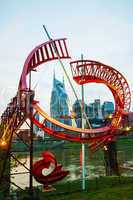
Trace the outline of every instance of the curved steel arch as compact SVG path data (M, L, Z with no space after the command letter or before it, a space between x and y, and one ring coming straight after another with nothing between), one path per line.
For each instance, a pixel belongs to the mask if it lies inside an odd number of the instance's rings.
M60 138L65 140L77 142L89 142L91 143L89 147L93 151L117 138L118 135L121 134L120 128L120 124L123 113L129 111L131 100L131 96L129 87L127 82L123 75L113 68L109 66L96 61L86 60L82 60L74 61L70 63L73 75L73 79L79 84L83 84L91 82L104 83L111 91L114 97L116 105L115 114L111 125L106 126L101 128L93 129L83 129L77 128L63 124L56 120L50 117L39 107L38 102L34 101L34 93L29 87L27 83L27 76L31 71L36 69L40 64L53 60L59 59L66 59L70 58L67 49L66 43L66 39L64 37L63 39L51 40L36 47L32 51L27 58L24 64L23 70L21 75L17 94L11 101L8 105L6 109L3 113L1 117L1 122L4 128L3 129L2 137L0 139L0 145L7 150L5 161L8 157L8 152L10 151L13 133L17 132L28 117L32 122L49 135ZM3 163L3 169L1 173L1 177L3 177L6 162ZM40 121L35 117L37 113L40 115L42 120ZM62 131L57 131L54 126L60 127ZM64 172L61 177L54 176L58 179L65 176ZM33 116L30 107L31 104L33 107ZM51 123L52 127L47 126L47 122ZM31 166L30 171L31 173L32 168ZM42 176L41 179L42 182Z
M119 129L119 123L120 125L122 115L124 111L129 111L131 99L130 94L130 90L127 82L123 75L113 68L109 66L99 62L90 60L78 60L70 63L73 75L73 79L79 84L83 84L91 82L102 83L106 84L109 88L113 94L116 104L116 111L111 125L100 128L94 129L82 129L66 125L55 120L50 117L40 108L38 104L31 100L34 110L34 114L32 117L29 115L24 116L24 118L28 117L40 128L44 131L51 135L64 139L71 141L85 142L94 141L99 141L102 137L108 139L115 137L116 129ZM67 48L66 43L66 38L63 39L51 40L36 47L32 51L27 58L24 65L19 84L18 90L18 94L15 98L14 96L15 102L11 102L12 105L13 103L13 107L16 107L18 103L15 99L19 99L20 109L21 114L26 112L25 108L27 104L26 100L28 94L27 93L28 86L27 83L27 76L29 72L36 69L40 64L53 60L58 59L59 54L60 59L66 59L70 58ZM6 110L2 116L4 123L10 127L9 118L13 115ZM64 129L66 132L60 132L51 128L46 125L46 121L50 122L52 125L57 126ZM42 121L38 121L35 117L36 112L42 117ZM57 54L55 52L52 44L54 44ZM81 136L83 132L85 136L83 139ZM18 122L22 119L17 119ZM11 108L9 105L9 111ZM18 123L16 126L20 126ZM8 134L5 133L4 136Z
M115 69L110 66L104 64L96 61L90 60L77 60L70 63L72 70L74 80L79 84L83 84L91 82L102 83L103 83L108 86L111 90L112 92L115 91L116 91L121 104L121 109L122 109L127 112L129 111L131 102L131 95L129 86L127 81L123 75Z
M39 45L33 49L27 58L24 64L23 70L21 76L19 84L19 88L20 90L24 90L27 89L27 85L26 78L29 72L33 70L34 70L41 64L54 60L58 59L57 52L56 54L53 48L52 44L54 44L54 47L58 53L58 54L61 59L66 59L71 57L69 56L66 44L66 38L60 38L62 39L51 40L40 45Z
M116 108L115 110L115 114L113 118L111 126L106 126L101 128L93 129L84 129L69 126L59 122L57 120L53 119L46 114L37 104L33 104L34 111L43 117L42 122L37 121L33 115L32 121L46 132L56 137L72 141L80 141L78 142L86 141L90 141L91 136L93 133L93 139L99 137L99 135L103 136L108 134L111 135L119 126L121 118L123 111L128 111L130 106L131 99L130 98L130 90L127 82L123 75L116 70L111 67L99 62L90 60L78 60L70 63L74 80L79 84L84 84L90 82L105 83L111 91L114 97L115 101ZM52 40L36 47L29 55L26 60L24 66L20 81L19 88L21 90L26 90L27 88L26 78L28 73L36 68L41 64L58 58L57 54L54 51L52 44L54 43L56 49L58 53L60 58L70 58L67 49L65 41L67 39L59 39L57 40ZM46 121L48 121L52 124L64 129L66 132L63 133L53 130L46 126ZM86 137L82 140L81 136L82 133L85 133ZM72 136L66 133L67 131L75 133Z
M115 103L115 113L114 117L112 121L112 125L116 127L118 127L120 123L122 114L129 111L131 102L131 95L129 86L124 76L119 72L115 69L109 66L99 62L91 60L77 60L70 63L72 71L73 77L73 78L77 83L82 85L83 84L95 82L96 83L102 83L106 85L111 91L114 97Z

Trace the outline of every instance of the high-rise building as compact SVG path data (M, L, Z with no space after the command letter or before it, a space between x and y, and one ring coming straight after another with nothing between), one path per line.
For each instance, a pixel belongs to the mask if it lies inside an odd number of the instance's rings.
M80 100L76 100L73 105L73 111L75 112L76 116L77 119L82 117L82 113L81 109L82 109L80 105L81 103L82 105L82 101Z
M105 101L102 106L102 113L104 118L108 115L113 113L114 111L114 106L113 102L107 101Z
M33 126L33 130L34 134L37 134L39 130L38 126L34 125ZM39 113L35 114L35 118L38 122L39 120L39 114L37 114Z
M74 104L73 105L73 110L76 114L76 118L81 118L82 116L82 100L76 100ZM89 112L89 106L86 104L84 104L84 110L88 118Z
M100 99L95 99L94 104L94 109L95 117L94 118L98 119L102 119L102 113L101 108Z
M88 107L89 108L88 115L87 115L90 119L94 119L95 118L95 114L94 103L90 103Z
M76 115L75 119L76 121L77 127L81 127L82 125L82 100L76 100L74 104L73 105L73 110ZM87 119L89 117L90 113L89 114L90 109L89 111L89 106L86 104L84 104L84 109Z
M62 117L67 116L69 115L68 100L68 96L65 89L64 81L62 82L58 80L55 78L55 74L54 73L53 82L53 87L51 95L50 108L50 113L51 117L55 118L59 118Z

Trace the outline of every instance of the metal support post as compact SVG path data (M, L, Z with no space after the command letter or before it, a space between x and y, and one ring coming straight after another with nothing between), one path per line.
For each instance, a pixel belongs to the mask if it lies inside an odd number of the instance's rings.
M85 190L85 178L86 174L85 159L85 145L86 144L82 143L82 190ZM84 113L83 115L84 111L83 113L84 109L84 88L82 84L81 88L82 86L82 127L84 130ZM82 134L82 137L84 137L84 134Z
M85 190L85 182L86 174L85 159L85 145L86 144L82 143L82 190ZM86 128L83 126L85 125L84 122L84 111L85 113L84 106L84 85L81 86L82 100L82 110L81 108L82 112L82 129ZM83 60L83 55L81 55L81 59ZM84 137L84 135L82 132L82 137ZM84 74L84 68L83 70L83 76Z
M33 163L33 123L31 120L30 125L30 176L29 187L32 194L33 191L33 179L32 175ZM31 113L32 115L32 112Z
M29 78L29 94L28 94L30 99L29 103L30 102L29 106L30 114L30 170L29 183L29 187L31 195L33 195L33 178L32 174L33 164L33 123L31 119L31 118L33 114L33 109L31 105L32 101L30 91L31 93L31 73L30 71Z

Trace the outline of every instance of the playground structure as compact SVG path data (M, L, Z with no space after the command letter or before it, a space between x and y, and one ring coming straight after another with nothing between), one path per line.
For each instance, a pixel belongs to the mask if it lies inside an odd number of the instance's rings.
M34 92L31 87L31 72L36 71L38 66L42 64L47 62L52 61L59 59L71 59L68 52L65 38L62 39L50 40L34 48L29 55L25 61L19 84L18 89L16 96L12 98L6 109L3 113L1 117L1 125L3 126L3 130L2 135L0 140L0 144L6 152L5 161L3 165L3 169L1 175L1 180L2 180L7 159L10 154L11 143L13 138L13 134L17 134L18 130L19 130L23 123L30 119L30 125L31 131L29 151L30 151L30 187L32 187L33 159L33 123L46 133L52 136L60 138L64 140L85 143L90 143L90 148L95 151L97 149L112 141L116 140L118 136L123 134L127 131L123 127L123 120L125 116L128 116L129 108L130 110L131 96L130 90L126 80L122 74L113 68L102 63L96 61L88 60L83 60L71 61L70 64L74 80L80 85L94 82L97 83L103 83L109 88L113 95L115 102L115 112L111 117L110 124L103 127L94 129L90 128L86 129L78 128L66 125L52 118L39 106L39 102L34 99ZM65 130L59 132L46 125L48 124L45 122L47 121L54 125L62 128ZM36 119L36 113L40 116L41 121ZM51 157L54 161L53 163L56 163L53 157ZM40 175L36 174L36 179ZM128 127L128 131L131 129ZM34 167L38 166L36 164Z

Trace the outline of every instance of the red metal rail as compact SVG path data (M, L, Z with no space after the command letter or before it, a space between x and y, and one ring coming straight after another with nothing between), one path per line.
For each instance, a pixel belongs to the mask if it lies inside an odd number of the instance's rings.
M12 108L19 107L21 115L23 115L27 118L31 118L33 122L40 128L44 131L51 135L64 139L72 141L85 142L94 141L99 140L104 140L108 134L111 137L119 133L115 130L119 128L123 113L129 111L131 100L131 96L129 87L127 82L123 75L115 69L109 66L99 62L90 60L80 60L74 61L70 63L74 80L79 84L84 84L92 82L101 83L105 84L111 91L114 97L115 101L115 113L111 125L102 128L94 129L81 129L63 124L54 119L50 118L37 104L33 102L33 91L28 91L27 76L30 71L34 70L41 64L53 60L60 58L61 59L66 59L70 58L67 48L66 43L66 39L58 39L56 40L51 40L48 42L42 44L33 49L33 50L26 59L19 83L18 92L16 96L12 100L3 114L1 119L5 126L5 127L10 125L12 117ZM59 132L53 129L46 126L45 121L48 121L54 125L59 127L64 128L65 132ZM32 105L34 110L34 114L38 113L43 119L41 122L37 121L34 116L30 116L30 106ZM85 138L81 138L81 133L85 133ZM55 48L58 55L54 52L53 43Z
M3 113L1 117L1 123L4 129L1 139L1 145L5 146L9 151L13 130L17 131L27 118L31 119L34 124L50 135L66 140L78 142L90 142L90 149L93 151L108 143L113 140L116 140L117 136L121 133L120 127L122 119L124 114L129 111L130 106L131 102L131 96L129 87L127 82L123 75L115 69L109 66L99 62L90 60L80 60L74 61L70 63L74 80L79 84L83 84L95 82L105 84L109 88L112 93L114 97L115 103L115 112L111 124L107 126L101 128L93 129L83 129L70 126L63 124L56 120L50 117L39 107L38 103L34 101L34 91L32 91L27 82L27 76L31 71L36 70L38 66L42 64L59 58L62 59L70 59L67 48L66 44L66 40L64 37L63 39L51 40L36 47L32 51L27 58L24 64L23 70L20 79L18 89L16 96L11 100L6 109ZM33 173L36 179L37 180L42 183L46 186L50 183L54 182L65 177L68 173L61 170L61 166L57 165L54 157L47 154L43 155L44 159L34 164ZM53 172L47 177L42 174L43 168L49 168L51 161L55 166ZM34 116L38 113L43 121L38 121ZM56 131L55 126L60 127L64 131ZM46 122L50 122L51 126L50 128ZM33 109L33 114L32 116L31 109L31 105ZM5 168L5 165L3 165L3 172ZM84 137L81 136L84 132ZM31 166L30 173L32 170ZM6 156L5 160L8 158Z
M54 44L56 51L61 59L66 59L71 57L69 56L66 44L66 38L62 38L64 39L58 39L49 41L38 46L34 49L32 51L27 58L24 65L20 80L19 87L20 90L24 90L28 88L26 80L27 75L30 71L35 70L35 68L41 64L54 60L58 59L58 57L53 48L52 44Z

